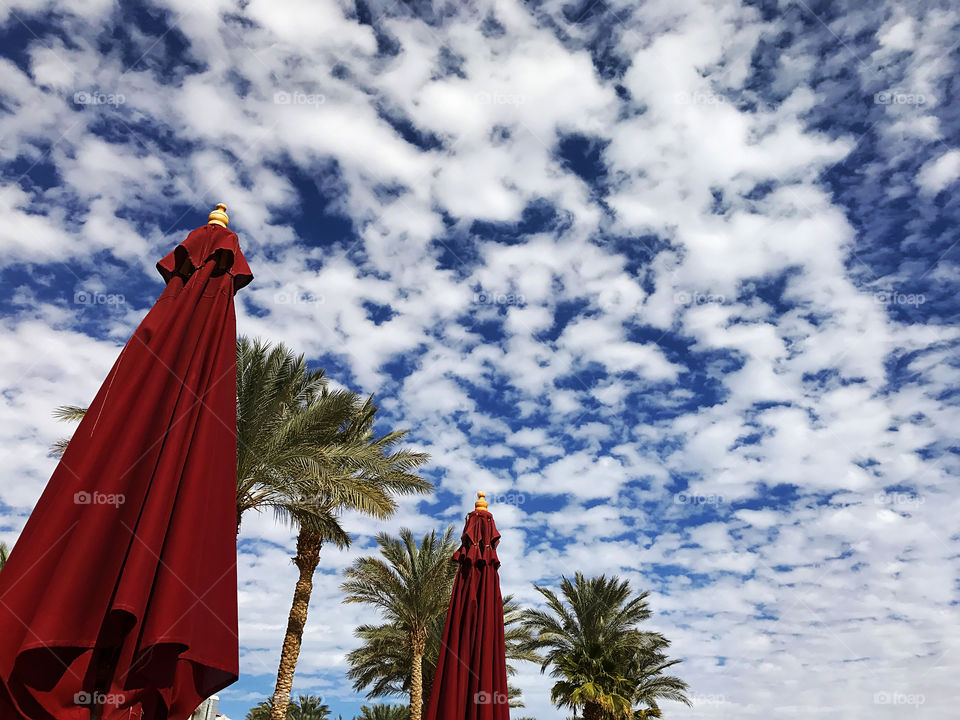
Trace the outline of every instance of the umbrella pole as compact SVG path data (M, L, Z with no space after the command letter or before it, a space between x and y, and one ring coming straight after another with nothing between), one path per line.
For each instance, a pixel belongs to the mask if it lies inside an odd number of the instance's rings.
M91 697L90 720L102 720L106 710L106 706L110 699L108 694L110 690L112 670L115 665L118 650L107 647L94 648L92 660L93 670L93 679Z

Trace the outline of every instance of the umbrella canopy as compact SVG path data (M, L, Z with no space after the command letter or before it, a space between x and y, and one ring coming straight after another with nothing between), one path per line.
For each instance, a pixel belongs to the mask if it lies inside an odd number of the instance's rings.
M498 569L500 565L496 550L500 538L491 513L487 511L486 495L481 492L474 511L468 514L460 548L452 557L459 565L455 580L425 720L509 720L509 712L504 632L503 602L499 585Z
M225 206L219 205L207 225L197 229L156 265L167 286L123 349L78 428L24 528L0 579L0 718L39 720L185 720L206 697L235 681L238 674L236 556L236 342L234 293L253 279L234 233L226 228Z

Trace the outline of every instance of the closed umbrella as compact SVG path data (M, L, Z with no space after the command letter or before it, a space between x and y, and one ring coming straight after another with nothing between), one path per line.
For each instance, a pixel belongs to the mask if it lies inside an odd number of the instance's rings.
M236 332L234 293L253 279L221 203L204 226L197 229L156 265L167 287L126 344L75 433L15 545L0 578L0 716L4 720L184 720L208 697L236 680L238 673L236 562Z
M509 712L504 632L503 603L499 584L498 569L500 565L496 550L500 539L492 514L488 511L484 492L479 492L474 511L467 515L461 546L452 557L459 565L455 580L425 720L509 720Z

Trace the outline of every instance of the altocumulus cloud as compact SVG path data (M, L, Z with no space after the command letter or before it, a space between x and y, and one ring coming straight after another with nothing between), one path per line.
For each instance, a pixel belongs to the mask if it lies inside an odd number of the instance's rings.
M958 576L956 402L958 189L957 10L888 3L859 8L825 3L767 4L634 2L426 4L234 1L133 3L14 1L0 6L0 276L0 460L7 470L0 494L0 539L13 543L53 466L45 448L65 431L49 418L55 405L88 403L124 340L159 292L153 264L218 202L226 201L258 280L240 295L240 329L302 349L341 384L380 396L388 424L412 428L411 442L432 454L436 498L405 501L389 529L459 524L476 488L503 500L493 508L504 532L502 585L532 603L531 581L550 584L572 569L621 574L652 593L656 627L672 639L695 705L667 709L675 718L790 718L824 712L852 720L901 717L906 707L940 718L956 706ZM293 580L291 533L267 517L252 517L241 535L242 680L224 694L223 708L235 718L270 691ZM361 703L343 678L360 612L340 604L337 577L382 526L349 517L358 540L349 552L324 551L296 686L349 715ZM547 702L549 680L528 666L516 677L532 717L562 718Z

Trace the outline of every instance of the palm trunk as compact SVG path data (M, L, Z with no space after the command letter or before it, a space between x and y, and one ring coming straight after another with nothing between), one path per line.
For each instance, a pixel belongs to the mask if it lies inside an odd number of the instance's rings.
M411 640L413 652L413 657L411 671L410 700L410 720L421 720L423 709L422 682L423 684L422 662L425 651L426 635L426 630L417 630L412 635Z
M287 629L282 648L276 683L269 720L286 720L295 671L301 645L312 590L314 573L317 567L323 539L317 534L301 528L297 538L297 553L293 561L299 570L299 574L288 619Z

